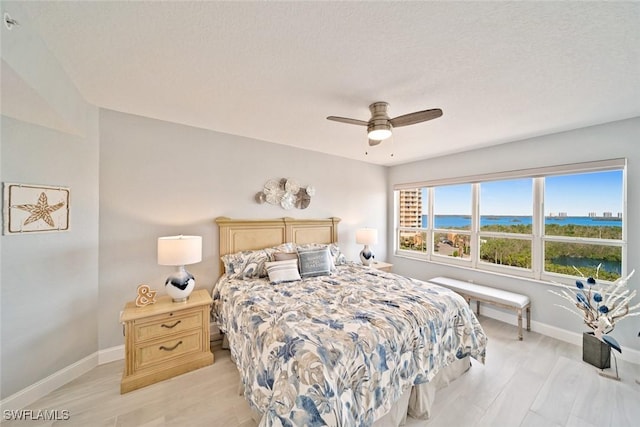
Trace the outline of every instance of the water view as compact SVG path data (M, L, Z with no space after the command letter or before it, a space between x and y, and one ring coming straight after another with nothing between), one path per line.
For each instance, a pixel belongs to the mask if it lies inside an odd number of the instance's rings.
M545 225L549 225L553 224L562 226L571 224L572 225L604 227L621 227L622 222L620 218L615 218L575 216L559 217L555 216L553 217L545 217ZM480 221L480 227L491 225L532 225L532 216L492 216L481 216ZM471 217L467 215L435 215L435 228L449 228L468 229L471 225ZM422 215L422 227L427 228L428 220L428 215Z

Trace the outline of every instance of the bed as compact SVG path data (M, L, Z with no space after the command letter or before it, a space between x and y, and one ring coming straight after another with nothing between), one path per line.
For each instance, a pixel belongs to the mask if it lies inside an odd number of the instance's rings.
M284 218L273 220L241 220L218 218L221 265L224 272L213 288L213 316L218 321L241 377L241 389L260 426L397 426L404 423L408 414L416 418L428 418L436 390L469 370L471 358L484 362L487 337L464 299L446 288L347 262L337 243L339 219L303 220Z

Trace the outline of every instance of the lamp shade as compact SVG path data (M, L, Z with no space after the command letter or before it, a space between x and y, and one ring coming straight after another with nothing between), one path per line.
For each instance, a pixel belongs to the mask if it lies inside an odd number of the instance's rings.
M182 266L197 263L202 260L202 236L181 236L158 237L157 252L158 265Z
M364 228L356 230L356 243L366 245L373 245L377 243L377 229L369 228Z

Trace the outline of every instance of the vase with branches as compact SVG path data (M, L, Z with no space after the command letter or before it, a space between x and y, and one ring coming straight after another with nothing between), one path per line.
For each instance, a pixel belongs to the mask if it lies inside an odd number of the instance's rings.
M629 275L619 278L610 284L598 283L598 275L601 265L597 266L595 277L585 277L578 269L574 267L580 277L575 283L575 287L557 284L563 288L559 291L553 290L548 291L570 302L570 306L555 304L557 306L568 311L581 318L586 325L592 330L595 337L617 351L621 353L621 348L617 341L608 334L614 330L616 323L625 318L640 315L640 303L632 305L632 301L638 291L629 289L629 282L635 271L634 269Z

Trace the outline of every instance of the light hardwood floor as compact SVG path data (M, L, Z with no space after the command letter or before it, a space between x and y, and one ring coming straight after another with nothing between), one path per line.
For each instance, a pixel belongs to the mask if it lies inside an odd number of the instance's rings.
M481 322L489 337L486 365L474 362L469 372L438 393L433 410L434 415L429 421L409 419L407 426L474 426L525 427L542 426L619 427L640 425L640 386L634 380L640 377L640 365L618 361L622 382L599 377L596 369L581 361L581 348L531 332L525 332L524 341L517 341L516 327L481 316ZM14 421L2 422L2 426L146 426L195 426L252 427L256 425L251 419L248 405L238 394L239 377L227 351L217 348L214 365L122 395L118 391L124 362L119 361L99 366L76 380L60 388L27 408L34 410L68 410L71 418L67 421L47 422Z

